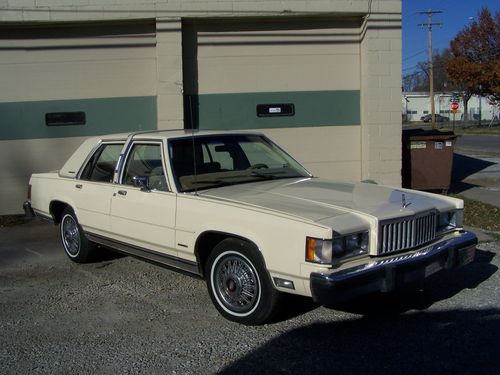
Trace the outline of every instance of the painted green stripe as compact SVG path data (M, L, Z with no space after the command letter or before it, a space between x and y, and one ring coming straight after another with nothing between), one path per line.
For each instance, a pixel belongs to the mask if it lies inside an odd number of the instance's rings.
M198 104L199 112L197 117L200 129L246 129L279 128L311 127L324 126L353 125L360 125L360 90L344 90L342 91L319 91L248 93L216 94L204 94L198 96ZM295 115L283 117L257 117L256 108L257 104L279 104L282 103L293 103L295 107Z
M150 130L156 128L157 109L156 97L152 96L144 97L97 98L87 99L0 103L0 140L51 138L88 136L126 132L138 130ZM45 114L53 112L86 112L86 124L70 126L45 126Z

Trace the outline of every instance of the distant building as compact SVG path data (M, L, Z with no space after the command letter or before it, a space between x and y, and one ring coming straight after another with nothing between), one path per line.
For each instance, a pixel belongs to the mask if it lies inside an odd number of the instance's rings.
M402 113L408 122L420 121L421 117L431 113L431 107L429 97L429 93L425 92L404 92L402 96ZM473 95L468 102L468 112L470 120L480 120L489 121L493 118L498 118L500 114L498 107L493 106L489 103L487 98ZM453 94L451 93L443 93L439 92L434 95L435 105L435 113L453 119L453 114L450 109L450 104ZM463 100L458 99L459 108L455 115L457 121L463 120L464 106Z

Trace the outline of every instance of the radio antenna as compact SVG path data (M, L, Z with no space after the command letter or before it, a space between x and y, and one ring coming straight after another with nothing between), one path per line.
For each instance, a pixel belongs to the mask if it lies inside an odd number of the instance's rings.
M194 179L195 195L198 196L197 184L197 180L196 153L195 141L194 130L194 121L193 110L192 99L192 95L189 95L189 96L190 118L192 138L193 158L193 165Z

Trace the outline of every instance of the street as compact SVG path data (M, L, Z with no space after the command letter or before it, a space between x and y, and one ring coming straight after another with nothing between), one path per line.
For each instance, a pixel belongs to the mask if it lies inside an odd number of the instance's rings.
M274 323L257 327L239 325L225 320L217 312L210 301L204 281L128 257L109 253L102 262L80 265L68 261L58 240L58 227L36 221L0 229L0 367L5 374L46 373L170 373L175 374L240 373L321 373L378 373L382 374L463 373L497 374L500 363L500 303L500 249L498 244L481 244L474 263L452 273L437 274L428 279L423 291L402 292L395 294L369 296L333 310L316 306L305 298L288 298L282 301L283 310Z
M458 137L456 143L455 147L456 151L468 152L472 152L480 154L485 154L492 153L500 155L500 136L486 135L463 135Z

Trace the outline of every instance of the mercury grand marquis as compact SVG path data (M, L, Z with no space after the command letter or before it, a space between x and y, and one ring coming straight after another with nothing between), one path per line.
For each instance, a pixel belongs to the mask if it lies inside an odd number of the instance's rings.
M60 237L66 254L72 261L81 263L95 260L103 246L205 278L214 307L227 319L246 324L262 324L270 319L282 292L311 297L318 304L331 305L372 292L386 292L421 281L438 271L456 268L473 261L477 236L462 229L463 202L455 198L368 183L348 183L331 181L316 177L263 134L239 132L156 131L95 137L86 140L57 172L33 174L30 181L30 198L25 203L25 210L60 225Z

